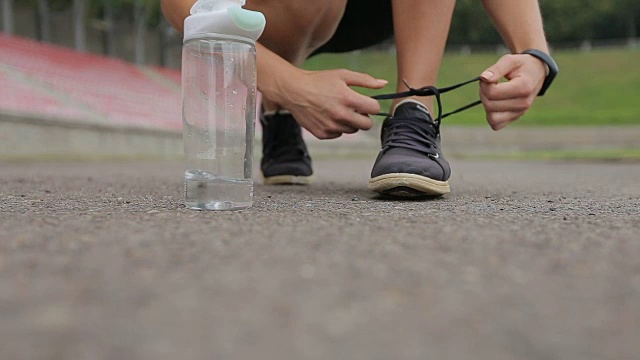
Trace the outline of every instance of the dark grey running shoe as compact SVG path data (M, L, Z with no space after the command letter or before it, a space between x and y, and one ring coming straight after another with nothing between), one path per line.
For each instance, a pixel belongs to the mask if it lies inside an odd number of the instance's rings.
M263 113L260 119L263 129L263 156L261 162L261 168L264 179L264 183L268 185L281 184L309 184L313 173L311 161L306 145L303 140L300 126L289 112L279 111L275 113L266 115Z
M373 166L369 188L374 191L382 194L403 197L440 196L450 192L448 181L451 172L449 164L445 159L440 147L440 138L439 123L434 122L428 110L421 104L416 101L410 100L399 103L392 116L385 119L381 131L382 148Z

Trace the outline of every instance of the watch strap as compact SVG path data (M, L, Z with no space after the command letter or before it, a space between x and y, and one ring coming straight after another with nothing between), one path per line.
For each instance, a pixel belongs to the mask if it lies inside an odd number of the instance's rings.
M549 72L545 78L543 85L537 96L543 96L546 92L557 75L559 71L558 65L557 64L550 55L542 51L535 49L529 49L522 52L522 54L527 54L535 57L544 62L548 66Z

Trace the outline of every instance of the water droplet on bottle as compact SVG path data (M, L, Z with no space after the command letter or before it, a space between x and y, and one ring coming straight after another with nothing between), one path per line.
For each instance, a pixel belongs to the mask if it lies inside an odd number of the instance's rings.
M232 89L232 92L235 96L238 92L238 91L234 89L233 91Z

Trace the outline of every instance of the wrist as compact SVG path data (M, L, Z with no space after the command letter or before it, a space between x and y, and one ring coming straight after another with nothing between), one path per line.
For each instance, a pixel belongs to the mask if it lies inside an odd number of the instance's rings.
M304 71L294 66L289 67L291 68L281 69L270 74L263 91L264 96L272 102L277 104L282 108L287 108L287 106L290 101L292 94L297 94L298 90L294 88L302 80L299 80L300 74Z
M287 95L291 96L291 86L295 85L295 79L299 78L299 74L304 71L297 67L265 47L259 43L260 42L256 43L257 55L257 88L265 99L279 107L285 107L288 99Z
M550 52L549 48L545 40L541 39L540 41L526 41L521 43L515 44L511 49L512 54L521 54L530 49L536 49L545 53L549 54Z

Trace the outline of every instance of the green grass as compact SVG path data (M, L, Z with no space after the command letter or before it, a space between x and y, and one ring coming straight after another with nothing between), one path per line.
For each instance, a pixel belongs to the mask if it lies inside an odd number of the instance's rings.
M547 150L531 151L513 152L491 153L486 153L474 155L458 155L462 158L475 159L506 160L550 160L571 161L575 160L586 161L622 161L635 162L640 161L640 148L626 149L570 150Z
M587 53L558 51L553 54L560 67L560 73L547 95L538 99L531 110L515 126L567 126L640 125L640 51L622 50L606 50ZM394 54L385 52L362 52L357 53L322 55L312 58L305 64L305 68L312 70L344 68L368 73L376 77L387 79L391 82L385 89L376 91L362 90L367 95L395 91L396 81L396 63ZM475 54L471 55L447 54L442 66L438 86L446 86L475 77L499 58L497 54ZM477 85L469 85L462 89L443 95L444 111L449 111L477 99L478 95ZM484 113L481 108L475 108L446 119L448 123L455 124L483 126L485 122ZM428 84L410 84L416 88ZM387 107L390 102L383 102L383 106Z

